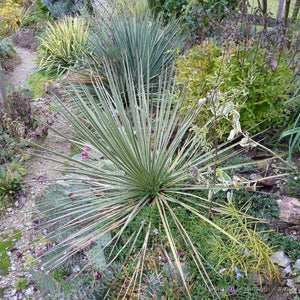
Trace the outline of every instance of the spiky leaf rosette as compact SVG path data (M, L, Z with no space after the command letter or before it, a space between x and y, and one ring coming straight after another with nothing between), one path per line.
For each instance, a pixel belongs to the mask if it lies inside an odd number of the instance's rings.
M180 104L173 101L173 85L171 80L161 80L156 98L148 91L142 75L136 87L130 72L127 73L126 88L128 96L128 105L124 105L123 96L119 89L112 71L107 66L106 73L110 88L109 93L102 82L97 79L93 82L93 94L83 85L78 93L75 87L70 93L72 100L71 105L61 102L61 113L77 132L77 139L71 141L81 148L90 147L89 158L79 160L56 153L68 167L64 167L60 170L73 178L73 183L81 185L67 200L46 212L51 219L45 224L53 225L63 220L64 224L52 232L51 237L68 235L50 251L53 255L49 261L50 267L56 267L77 252L90 246L103 237L110 236L101 250L111 249L106 268L116 262L122 251L127 251L126 257L133 257L134 266L124 280L118 297L122 297L135 291L140 295L143 284L144 261L149 247L150 234L154 229L151 221L141 225L126 241L122 236L128 226L146 207L153 206L157 208L160 226L167 244L167 251L177 269L187 298L191 298L184 270L180 261L175 237L169 221L170 217L191 256L191 263L195 264L205 286L217 297L217 293L204 266L205 259L188 234L188 229L181 224L177 216L177 208L183 209L209 224L218 231L238 244L237 240L217 225L210 216L212 212L224 214L228 213L227 207L212 201L211 196L220 189L231 189L250 182L234 182L224 171L240 165L213 169L217 163L214 151L203 153L196 138L191 135L190 127L198 111L190 111L183 118L180 112ZM239 143L221 146L217 149L219 154L235 148ZM210 200L199 196L192 191L209 190ZM119 251L113 251L121 240L123 245ZM137 246L137 241L144 234L142 245ZM222 160L230 158L231 154L223 156Z

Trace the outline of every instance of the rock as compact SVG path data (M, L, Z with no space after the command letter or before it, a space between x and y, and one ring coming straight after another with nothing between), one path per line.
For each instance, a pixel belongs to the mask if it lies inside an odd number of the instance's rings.
M291 262L289 258L285 255L283 251L279 251L275 253L274 254L271 258L275 263L284 268L286 268L290 263Z
M292 224L300 225L300 202L297 198L285 196L280 200L277 201L280 210L279 219L285 222Z
M292 275L297 276L295 275L299 275L300 277L300 259L297 259L294 265L293 266L293 270Z
M265 284L265 280L263 276L257 273L253 273L249 275L251 276L250 277L252 281L253 281L257 284L261 286L263 286Z
M289 264L283 271L284 274L286 275L290 273L291 271L291 267Z
M295 287L294 281L291 279L287 279L286 285L290 288L294 289Z

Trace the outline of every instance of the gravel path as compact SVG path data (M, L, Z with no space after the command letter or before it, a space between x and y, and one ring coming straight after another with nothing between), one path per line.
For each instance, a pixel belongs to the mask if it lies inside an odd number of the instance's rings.
M54 169L60 166L58 163L35 156L30 158L30 165L28 169L28 174L23 178L26 183L26 196L21 197L12 208L9 208L6 213L0 216L0 233L12 236L17 230L21 232L21 238L15 241L14 247L7 252L11 262L8 275L0 275L0 299L21 300L21 299L40 300L44 299L32 284L26 285L28 286L20 291L16 291L16 283L19 278L27 278L30 283L30 277L28 256L35 258L38 252L42 250L45 245L39 242L46 233L39 230L34 221L36 217L34 213L35 199L47 185L54 182L46 180L58 180L62 175ZM17 66L15 70L7 76L7 82L13 85L15 90L17 90L26 84L29 77L33 72L36 67L36 54L25 49L20 48L16 48L16 51L22 60L21 64ZM47 138L32 141L44 147L69 156L71 145L60 138L54 132L50 131ZM49 111L52 104L50 99L35 99L33 102L35 108L42 108L42 111ZM63 120L58 117L53 126L57 131L65 134L69 132L69 128Z
M18 65L17 65L13 72L9 73L6 77L7 84L10 84L14 86L15 90L17 90L25 85L29 77L34 71L37 67L36 58L37 58L37 54L26 49L24 49L19 47L15 47L16 54L20 57L21 61L22 62Z

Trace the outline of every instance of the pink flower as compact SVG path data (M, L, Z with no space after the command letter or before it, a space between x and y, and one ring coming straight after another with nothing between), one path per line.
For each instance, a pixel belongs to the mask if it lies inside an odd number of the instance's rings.
M93 150L89 147L85 147L85 149L83 150L88 151L89 151Z
M84 151L81 152L83 161L84 159L88 159L89 157L88 153Z

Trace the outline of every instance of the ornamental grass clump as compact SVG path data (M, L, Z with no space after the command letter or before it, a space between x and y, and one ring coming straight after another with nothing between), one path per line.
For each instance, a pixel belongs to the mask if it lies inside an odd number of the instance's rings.
M111 268L118 269L119 275L111 279L112 288L106 290L114 299L130 296L140 298L146 293L147 279L150 274L145 271L145 260L151 261L151 252L163 253L166 262L171 262L165 269L166 273L170 268L176 270L178 287L183 298L192 299L190 275L215 297L219 297L215 287L207 272L209 267L196 239L192 239L189 233L192 228L186 228L180 221L178 215L183 210L201 222L205 222L216 231L244 249L244 244L214 222L215 215L228 215L228 206L213 202L213 195L219 190L227 190L250 185L250 181L236 183L222 168L218 168L214 151L203 152L190 127L199 111L188 111L186 115L182 116L179 102L173 102L174 88L172 81L167 78L159 81L159 87L155 97L149 91L150 71L147 78L139 71L138 86L130 69L126 68L126 87L128 103L124 104L122 92L119 88L118 79L112 69L106 65L105 76L109 84L109 92L97 76L93 82L93 94L83 83L79 93L74 86L70 93L72 104L60 101L62 115L77 132L77 138L71 141L83 151L89 150L85 157L73 158L51 151L61 158L62 167L60 171L68 175L63 182L67 185L63 193L72 186L78 185L77 189L71 191L69 197L65 194L65 199L60 202L58 198L52 199L56 206L43 211L46 217L45 226L54 229L48 236L58 244L49 251L47 266L54 269L77 253L85 249L88 253L88 264L102 272ZM145 221L141 221L129 238L125 234L131 223L137 220L149 207L154 207L157 213ZM238 146L237 142L230 145L219 146L217 151L221 154ZM199 197L195 191L209 190L209 198ZM151 246L155 238L162 249L158 252ZM193 265L197 274L189 275L189 265ZM186 260L184 267L181 258L183 252ZM244 146L249 141L245 137ZM228 159L232 154L221 159ZM182 243L178 244L179 237Z
M82 78L88 83L92 72L92 77L99 75L102 79L106 77L105 64L111 65L114 70L118 87L126 96L126 89L128 72L130 72L136 87L139 83L141 76L145 85L147 83L156 91L159 77L164 72L169 71L173 63L177 53L182 47L182 43L183 39L180 33L180 29L177 23L171 23L165 26L162 25L159 19L153 20L150 16L130 15L127 13L109 12L96 16L90 40L92 51L92 55L86 56L81 65L82 72L79 72ZM87 69L91 69L90 74L86 72ZM125 60L126 66L123 65Z
M38 48L39 56L39 66L42 71L46 72L47 75L59 77L67 73L69 69L75 67L79 59L88 51L89 23L84 18L76 17L69 17L67 18L58 20L57 22L53 23L48 22L45 37L41 38L41 43Z

